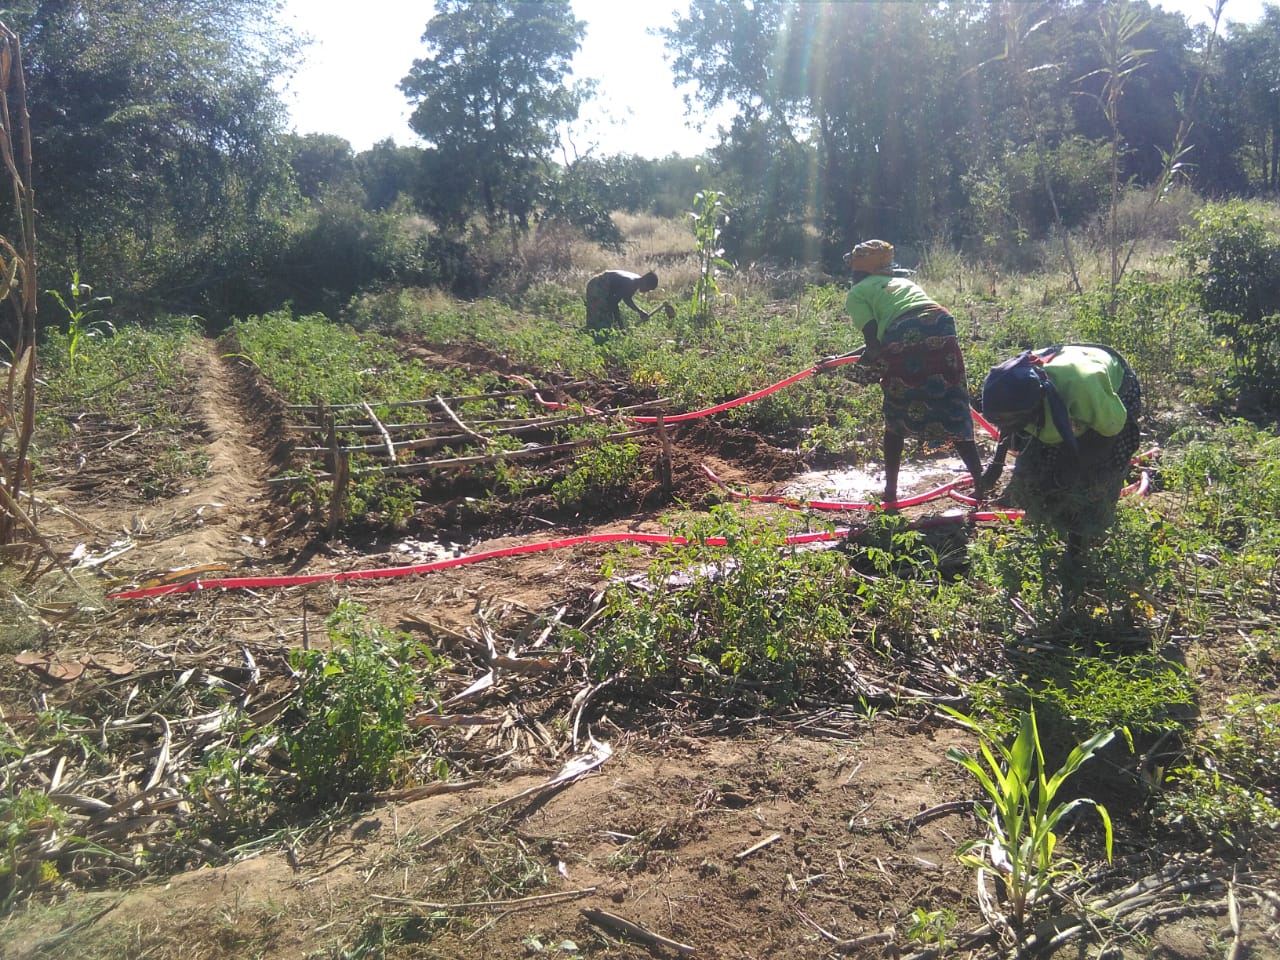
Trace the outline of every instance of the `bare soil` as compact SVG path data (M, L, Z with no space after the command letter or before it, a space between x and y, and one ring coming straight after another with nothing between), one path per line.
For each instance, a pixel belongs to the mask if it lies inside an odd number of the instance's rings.
M53 882L0 925L3 957L358 957L689 956L723 958L931 955L936 943L909 933L923 916L945 917L951 950L972 956L1002 956L1008 945L984 935L973 873L956 861L956 847L982 832L969 807L975 788L944 755L972 739L923 705L879 713L853 698L735 716L694 698L593 684L571 660L555 660L535 675L499 672L493 689L465 705L482 724L440 731L438 743L455 772L445 787L423 775L403 790L353 799L345 809L278 834L265 845L222 851L192 844L187 855L171 809L148 828L173 839L137 845L169 854ZM119 479L146 471L133 446L79 435L91 459L62 461L41 494L62 510L41 516L42 531L62 548L81 543L98 555L127 540L131 547L99 568L118 585L142 583L195 567L217 574L324 572L402 564L395 542L411 535L464 543L468 552L592 531L668 531L662 519L676 499L694 508L716 499L701 463L731 483L772 490L803 467L797 456L756 436L704 422L674 431L674 497L650 481L590 515L563 515L545 501L512 501L469 512L459 489L424 505L403 532L369 531L327 544L268 482L288 461L288 417L252 374L207 343L190 355L190 446L208 456L208 474L150 501ZM244 687L250 710L267 710L287 687L287 652L308 642L339 598L352 597L385 625L413 630L453 659L439 692L456 696L485 674L485 643L536 653L536 635L559 610L584 615L601 589L602 546L522 555L413 577L255 591L204 591L144 601L103 603L93 617L53 620L25 645L63 662L124 662L117 674L92 666L73 681L59 682L49 670L14 668L0 686L0 708L15 725L41 700L87 714L104 701L127 703L130 691L233 679ZM1234 890L1220 860L1137 830L1142 798L1135 797L1108 796L1117 830L1116 864L1108 869L1086 841L1075 851L1101 893L1185 861L1185 875L1213 874L1153 920L1107 926L1112 957L1278 957L1274 863L1255 863L1251 893ZM1231 663L1208 636L1181 651L1212 697L1232 689ZM156 765L162 733L144 713L137 771L120 771L117 797L139 796ZM582 775L555 778L583 755L596 765ZM459 362L422 349L426 361Z

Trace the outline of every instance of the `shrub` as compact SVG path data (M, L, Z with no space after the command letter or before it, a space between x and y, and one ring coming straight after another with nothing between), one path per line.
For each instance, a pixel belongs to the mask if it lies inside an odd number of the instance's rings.
M408 661L427 654L405 634L396 634L366 621L361 607L344 600L327 621L330 649L292 650L289 661L300 682L293 708L287 716L281 740L304 793L321 801L341 798L350 792L370 790L393 783L404 764L402 753L409 737L408 710L425 684Z
M850 635L850 622L843 607L847 600L838 575L842 562L834 551L803 552L785 548L785 533L777 520L754 519L722 506L678 529L689 544L666 547L647 573L652 589L639 591L624 582L612 585L607 595L608 616L599 631L589 638L592 669L601 677L622 668L643 677L656 677L678 669L681 664L694 664L709 687L736 678L771 685L778 700L794 700L817 661Z
M1105 343L1121 352L1131 364L1142 383L1148 400L1168 396L1170 383L1183 380L1190 371L1203 368L1213 355L1211 333L1204 327L1195 283L1186 280L1160 281L1141 274L1130 273L1121 282L1114 294L1105 288L1099 288L1077 298L1075 304L1077 327L1081 341Z
M1157 811L1164 821L1237 848L1244 848L1259 828L1274 830L1280 822L1280 810L1274 800L1279 782L1276 772L1280 757L1280 704L1264 702L1250 693L1229 700L1224 720L1202 738L1191 760L1174 771L1169 779L1172 789L1162 798Z
M1240 200L1206 207L1197 214L1195 225L1186 228L1176 250L1196 282L1202 308L1206 311L1213 333L1227 337L1241 385L1273 390L1280 385L1280 236Z

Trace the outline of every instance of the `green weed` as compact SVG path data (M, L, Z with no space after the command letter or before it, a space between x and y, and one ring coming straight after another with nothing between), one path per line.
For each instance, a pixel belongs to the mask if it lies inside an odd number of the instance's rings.
M916 907L905 925L904 933L908 940L934 947L942 953L957 944L951 936L958 920L955 911L945 908L934 910L926 910L922 907Z
M1157 815L1166 822L1236 848L1247 848L1259 829L1275 830L1280 824L1280 810L1275 799L1280 786L1280 703L1268 702L1253 694L1244 694L1228 700L1225 715L1196 744L1189 761L1171 772L1168 791L1158 800Z
M423 676L410 661L425 661L428 671L435 666L430 654L406 636L367 622L359 605L344 600L327 621L330 649L293 650L289 661L300 685L287 721L282 724L282 744L304 793L322 801L340 799L348 793L366 791L392 783L407 766L403 752L409 740L408 712L421 692L430 695L430 674Z
M1122 733L1131 750L1150 743L1163 734L1181 729L1193 712L1198 687L1183 667L1155 653L1118 654L1041 657L1026 660L1017 682L1005 678L978 682L965 688L974 703L973 714L982 716L984 727L994 736L1013 736L1025 712L1037 713L1037 729L1043 749L1052 757L1065 756L1072 746L1099 729L1111 729Z
M1064 718L1068 736L1078 737L1091 730L1109 728L1123 731L1128 738L1137 735L1151 736L1178 729L1193 711L1197 687L1183 667L1155 654L1140 654L1132 656L1117 656L1068 658L1052 676L1045 676L1033 699L1043 709Z
M564 292L555 297L543 287L534 287L524 313L491 299L466 303L444 300L427 291L405 290L360 296L346 313L356 329L400 335L412 335L429 344L444 345L479 343L509 358L522 367L557 371L574 376L601 378L606 370L592 338L581 335L585 311L581 291Z

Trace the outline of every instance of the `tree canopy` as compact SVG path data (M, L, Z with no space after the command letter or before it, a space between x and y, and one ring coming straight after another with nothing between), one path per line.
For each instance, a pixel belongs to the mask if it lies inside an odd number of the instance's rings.
M399 87L416 106L409 124L436 152L435 167L453 172L455 209L436 211L455 221L463 220L470 204L477 203L491 220L502 217L527 228L542 183L543 169L557 143L557 127L576 118L586 87L565 85L572 59L585 32L585 23L574 18L570 0L438 0L436 14L428 23L423 37L429 55L416 61Z
M267 0L46 0L15 4L5 16L22 38L27 74L45 278L68 277L74 269L121 294L158 278L156 260L173 255L176 243L210 248L243 231L247 222L271 214L281 201L288 170L276 143L287 118L272 85L297 47L291 35L274 20L277 3Z
M664 31L674 80L691 84L693 101L707 109L732 104L737 114L707 157L651 159L557 149L594 85L571 71L586 29L567 0L438 0L423 32L424 52L400 83L422 144L381 143L359 154L335 134L289 135L276 87L301 45L277 20L278 0L20 0L4 19L23 38L44 285L61 287L75 271L122 307L201 313L218 319L293 303L337 310L357 291L397 280L483 286L471 256L472 228L511 228L513 238L539 219L568 220L601 242L617 240L609 214L618 209L680 216L698 191L713 189L733 210L721 240L734 260L822 261L837 269L839 250L858 237L889 235L904 249L938 240L1014 261L1047 237L1094 226L1129 188L1187 182L1205 196L1240 195L1280 189L1280 7L1268 3L1254 25L1223 23L1215 34L1145 0L1067 0L917 3L685 0Z
M1205 33L1143 0L1118 5L1097 0L1050 0L1035 4L957 0L944 4L818 3L726 4L711 0L690 0L687 12L664 30L677 81L694 84L696 100L707 109L734 102L739 114L715 154L739 201L739 240L751 252L779 237L797 237L814 230L833 245L884 232L917 243L938 236L969 242L1040 235L1052 226L1077 226L1098 210L1114 159L1117 182L1139 186L1157 182L1177 136L1186 135L1180 173L1200 190L1243 187L1242 169L1258 187L1274 178L1280 95L1274 68L1280 61L1279 13L1271 6L1256 28L1235 27L1212 48ZM1120 6L1130 30L1107 34ZM1192 97L1207 77L1203 98Z

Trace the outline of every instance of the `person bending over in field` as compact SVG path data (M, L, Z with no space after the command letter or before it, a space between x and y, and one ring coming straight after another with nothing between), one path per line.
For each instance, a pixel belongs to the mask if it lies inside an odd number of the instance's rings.
M593 332L620 327L623 323L619 304L624 303L646 320L661 307L646 312L633 301L634 294L652 291L658 287L658 277L654 271L641 275L621 270L608 270L593 276L588 282L585 295L586 311L586 328Z
M1124 358L1109 346L1073 343L1023 353L992 368L983 382L982 413L1001 432L994 458L982 478L989 489L999 480L1011 443L1022 443L1010 482L997 503L1025 508L1029 521L1050 524L1067 542L1069 556L1079 559L1091 539L1104 534L1114 522L1116 503L1127 478L1130 461L1139 444L1142 403L1139 380Z
M853 272L853 282L846 300L846 310L866 342L853 374L861 381L879 382L883 393L885 479L884 508L896 509L898 476L905 439L909 435L936 442L950 440L974 480L974 495L981 501L989 488L981 482L982 462L974 438L972 415L965 366L951 313L932 301L922 288L893 268L893 245L879 239L859 243L844 259ZM824 358L817 366L821 371L860 351Z

